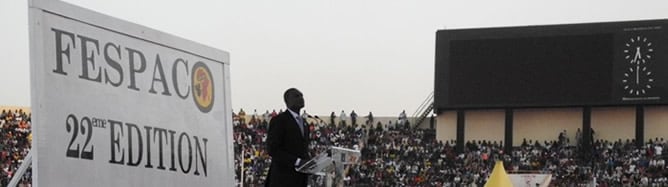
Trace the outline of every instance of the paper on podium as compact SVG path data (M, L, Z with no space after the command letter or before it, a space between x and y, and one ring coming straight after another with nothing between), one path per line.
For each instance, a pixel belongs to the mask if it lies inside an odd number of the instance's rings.
M337 164L355 164L359 162L360 160L361 154L359 150L356 150L339 147L331 147L332 157Z
M331 170L333 163L333 162L332 158L328 157L326 153L323 153L312 159L306 162L306 163L296 169L299 172L313 174L317 174L321 172L326 172Z

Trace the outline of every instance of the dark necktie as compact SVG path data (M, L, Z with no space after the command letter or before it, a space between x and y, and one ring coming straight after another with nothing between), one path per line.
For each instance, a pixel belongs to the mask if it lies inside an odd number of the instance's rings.
M304 136L304 129L303 120L300 116L296 116L296 119L301 132L301 135Z

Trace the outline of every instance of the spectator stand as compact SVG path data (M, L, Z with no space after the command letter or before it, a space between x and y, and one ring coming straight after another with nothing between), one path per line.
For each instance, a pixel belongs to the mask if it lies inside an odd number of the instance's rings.
M0 114L0 164L1 168L0 173L0 186L8 186L10 182L10 179L14 179L14 185L23 186L29 186L32 182L32 171L28 162L30 159L25 157L29 154L31 147L31 142L32 138L31 133L31 114L25 111L31 111L28 109L24 110L23 108L17 107L12 107L8 109L2 108ZM25 169L26 170L18 170L23 164Z

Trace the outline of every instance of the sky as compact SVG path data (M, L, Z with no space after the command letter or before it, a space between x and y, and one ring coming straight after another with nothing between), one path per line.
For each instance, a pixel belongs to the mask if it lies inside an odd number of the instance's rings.
M662 0L630 1L618 0L561 0L557 1L511 0L466 1L454 0L237 0L66 0L66 2L229 52L231 64L231 93L233 110L238 112L242 107L247 113L257 109L258 113L285 108L282 97L283 91L294 86L303 92L306 103L304 110L311 114L326 115L334 111L338 114L343 110L348 114L353 110L362 116L372 112L376 116L396 116L403 110L411 115L434 89L434 74L435 32L440 29L496 27L582 23L655 19L668 19L668 1ZM0 77L3 87L0 91L0 106L30 106L28 27L28 0L0 0Z

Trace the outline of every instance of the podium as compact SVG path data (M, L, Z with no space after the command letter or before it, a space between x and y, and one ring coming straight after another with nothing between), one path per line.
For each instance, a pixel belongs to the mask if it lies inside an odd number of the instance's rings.
M361 154L359 150L356 150L338 147L329 147L326 151L318 155L301 166L302 167L297 168L297 171L314 175L323 176L325 177L325 186L330 187L335 186L333 187L344 186L344 166L358 163L361 157ZM319 184L314 186L320 186Z

